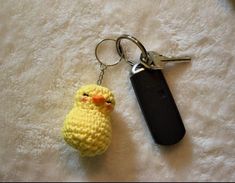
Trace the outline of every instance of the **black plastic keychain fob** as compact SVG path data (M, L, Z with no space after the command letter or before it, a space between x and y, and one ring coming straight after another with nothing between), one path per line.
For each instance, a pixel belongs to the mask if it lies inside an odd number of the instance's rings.
M155 142L156 143L162 145L171 145L175 144L181 140L184 136L186 132L181 117L169 88L165 79L161 71L159 70L155 70L147 69L143 67L137 68L136 66L134 73L132 68L132 75L130 78L132 84L139 104L148 127ZM141 65L139 63L138 67Z

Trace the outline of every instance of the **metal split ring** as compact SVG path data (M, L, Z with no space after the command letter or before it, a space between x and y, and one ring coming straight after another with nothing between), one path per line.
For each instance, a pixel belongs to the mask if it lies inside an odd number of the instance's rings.
M126 39L131 41L138 46L141 51L141 62L145 67L149 68L148 62L149 58L149 57L148 53L143 45L139 40L132 36L125 34L117 38L116 43L116 48L119 55L121 56L128 62L133 66L135 64L133 63L132 62L127 60L126 55L124 53L123 49L121 45L121 41L122 39Z
M121 62L121 61L123 58L123 54L121 53L122 54L118 54L120 55L120 59L117 61L111 64L104 63L102 60L101 62L101 60L98 56L98 49L101 44L106 41L112 41L116 42L116 40L114 39L106 38L108 39L104 39L99 42L96 46L95 51L95 56L98 62L102 65L107 67L111 66L115 66L116 65L120 62Z

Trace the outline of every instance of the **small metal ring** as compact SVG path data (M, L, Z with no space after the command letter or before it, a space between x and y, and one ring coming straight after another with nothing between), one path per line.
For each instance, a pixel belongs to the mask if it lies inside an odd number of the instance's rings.
M132 36L130 35L125 34L121 35L121 36L117 38L116 43L116 47L117 51L120 56L122 55L122 56L126 61L126 55L125 57L123 49L121 45L121 40L123 39L127 39L131 41L139 47L142 53L141 56L142 54L142 61L146 62L146 64L149 58L148 53L145 48L139 40ZM130 62L133 64L131 61L127 61Z
M112 64L108 64L104 63L99 59L98 54L98 48L103 42L108 41L112 41L116 42L116 40L114 39L107 38L102 40L96 45L95 52L95 56L96 58L100 64L106 66L106 67L111 66L117 65L120 61L121 63L122 58L123 58L123 54L120 55L119 53L120 56L121 58L116 62Z

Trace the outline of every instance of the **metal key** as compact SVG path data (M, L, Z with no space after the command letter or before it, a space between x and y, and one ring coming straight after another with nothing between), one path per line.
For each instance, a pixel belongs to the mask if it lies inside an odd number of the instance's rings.
M148 65L150 69L155 69L153 70L160 69L164 69L165 65L168 63L172 62L177 63L186 62L190 62L191 60L191 58L189 57L168 57L161 55L156 52L152 51L149 51L148 53L149 59L147 64L146 61L142 59L142 54L140 60L141 60L141 64L142 62L145 66Z

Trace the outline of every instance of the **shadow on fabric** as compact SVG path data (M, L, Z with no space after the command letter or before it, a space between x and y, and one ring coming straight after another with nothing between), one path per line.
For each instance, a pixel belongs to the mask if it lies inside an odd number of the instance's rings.
M188 167L192 162L192 145L191 140L186 131L186 134L182 141L177 144L170 146L159 146L162 157L166 160L170 168L172 168L178 171L179 171Z

